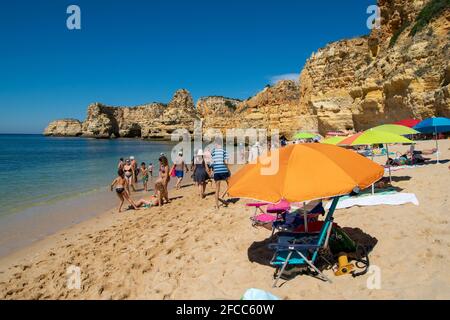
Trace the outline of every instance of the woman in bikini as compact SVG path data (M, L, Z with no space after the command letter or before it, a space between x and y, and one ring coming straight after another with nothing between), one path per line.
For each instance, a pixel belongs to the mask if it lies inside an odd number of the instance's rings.
M162 155L159 159L160 169L159 173L159 177L155 183L155 189L158 199L160 205L161 207L164 203L164 199L167 203L169 202L168 189L168 184L170 180L169 167L167 157L163 156Z
M119 214L122 210L122 207L125 200L127 200L135 210L139 210L129 195L127 191L128 183L123 170L119 168L118 173L118 178L114 179L111 185L111 192L115 188L116 193L120 201L119 210Z
M127 184L126 188L128 193L130 194L131 193L129 187L131 186L134 192L136 191L134 185L134 172L133 167L129 159L127 159L124 166L123 165L123 170L125 177L126 181L127 179Z
M136 202L136 206L140 208L140 207L147 208L145 209L160 205L159 204L158 196L154 195L152 196L151 196L149 200L144 199L140 199L140 200Z

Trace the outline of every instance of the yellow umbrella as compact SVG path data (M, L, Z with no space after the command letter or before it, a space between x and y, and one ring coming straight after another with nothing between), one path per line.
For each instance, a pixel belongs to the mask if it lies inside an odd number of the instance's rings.
M418 134L419 132L411 128L401 125L391 124L387 124L385 125L381 125L373 128L370 130L374 130L386 132L399 135L407 135Z

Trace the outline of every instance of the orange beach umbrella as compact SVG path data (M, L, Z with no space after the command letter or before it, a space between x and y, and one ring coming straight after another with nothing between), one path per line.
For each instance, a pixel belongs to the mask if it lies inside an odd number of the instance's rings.
M230 196L246 198L274 203L278 202L284 199L290 202L301 202L349 194L357 188L364 189L370 186L384 175L384 170L380 165L354 152L336 146L323 144L296 144L278 150L279 156L276 156L276 150L272 160L270 155L261 157L257 164L249 164L237 172L230 180L228 192ZM278 169L272 174L265 172L271 165L265 165L270 158L272 162L278 159L279 163Z

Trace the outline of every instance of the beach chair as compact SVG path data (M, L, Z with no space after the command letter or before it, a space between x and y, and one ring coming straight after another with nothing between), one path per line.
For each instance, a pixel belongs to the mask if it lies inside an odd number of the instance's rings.
M310 230L309 226L317 222L319 217L325 215L325 210L321 201L316 204L313 203L314 207L311 209L307 209L305 205L293 212L286 213L283 220L278 220L273 223L273 230L284 231L299 233L304 232L311 232L318 233L316 227ZM303 231L297 231L299 230L305 230Z
M270 264L277 268L273 285L275 287L288 266L302 266L316 273L319 279L330 282L332 281L317 268L315 264L319 255L319 251L323 248L327 248L332 226L333 226L333 215L338 203L339 197L335 197L323 223L319 233L305 233L279 232L278 235L277 243L269 244L269 248L276 251L275 252Z
M246 205L249 207L254 207L255 209L253 217L251 218L253 227L262 226L273 225L274 222L284 219L283 215L289 211L291 207L288 201L283 200L276 204L271 204L262 202L258 203L250 203ZM261 208L267 206L266 212Z

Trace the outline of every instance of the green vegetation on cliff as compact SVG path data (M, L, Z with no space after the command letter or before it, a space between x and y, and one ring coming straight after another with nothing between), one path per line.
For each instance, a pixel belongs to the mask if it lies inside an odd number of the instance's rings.
M442 14L445 10L450 8L450 0L432 0L428 3L427 3L417 16L413 26L409 34L411 36L413 36L422 30L435 18ZM405 21L401 27L393 35L390 40L390 47L394 46L398 38L411 24L409 21Z

